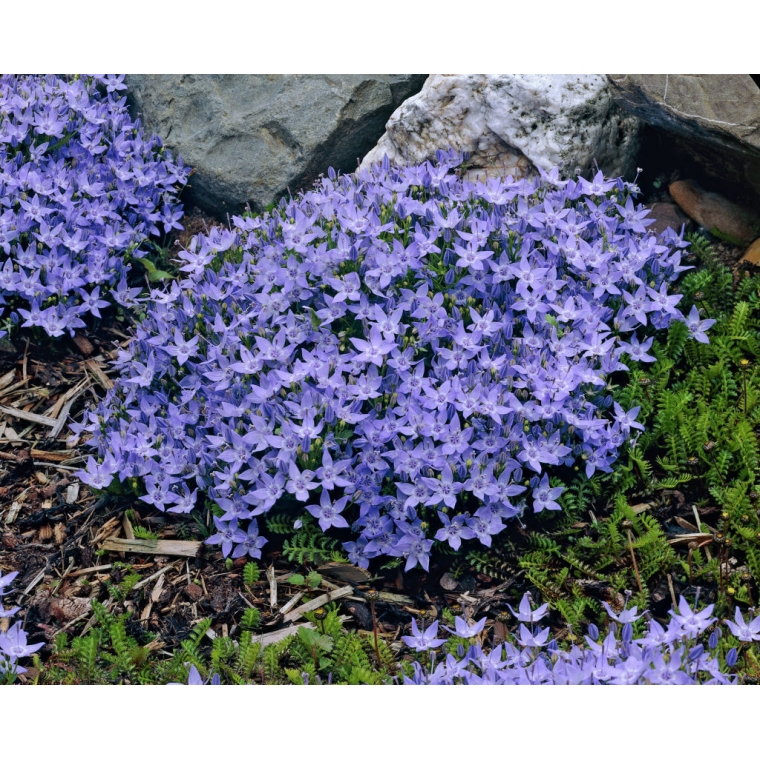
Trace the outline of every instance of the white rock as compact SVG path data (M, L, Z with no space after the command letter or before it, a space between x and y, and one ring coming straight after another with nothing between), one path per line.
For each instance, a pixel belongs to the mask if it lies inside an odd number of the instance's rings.
M565 176L593 171L595 160L607 176L628 176L635 168L634 159L638 144L639 120L618 108L612 100L606 78L602 75L430 75L419 93L405 101L392 115L386 125L386 133L364 159L360 167L367 168L387 155L394 164L411 164L433 159L437 149L453 148L471 153L463 176L471 181L510 174L517 179L535 174L537 167L548 170L556 165Z

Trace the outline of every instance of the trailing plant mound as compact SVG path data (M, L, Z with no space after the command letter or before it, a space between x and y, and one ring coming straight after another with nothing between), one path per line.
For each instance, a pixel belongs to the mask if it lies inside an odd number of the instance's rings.
M712 616L713 604L698 612L681 596L678 610L670 610L671 620L666 628L651 618L646 630L635 631L634 626L644 614L638 614L635 606L616 614L607 606L610 621L607 635L602 637L597 626L589 624L584 646L561 646L557 639L550 637L550 629L535 626L547 613L548 603L533 611L527 593L514 615L520 623L519 634L485 652L479 640L465 649L464 644L482 631L486 619L471 623L460 617L455 619L456 627L448 641L438 638L438 621L422 632L413 621L413 635L404 637L405 642L417 652L427 652L445 644L450 651L439 664L432 656L426 663L414 662L414 676L403 679L406 684L572 685L705 684L737 684L737 677L726 673L737 664L738 650L722 641L723 633ZM733 638L745 644L760 640L760 615L747 622L737 607L734 621L726 621ZM699 640L708 629L712 630L703 643Z
M751 644L760 640L760 616L746 618L737 607L733 620L725 620L726 632L712 615L714 604L697 611L697 599L693 609L683 597L665 625L632 607L615 613L607 606L606 634L592 623L583 639L554 637L549 628L538 625L548 614L548 603L533 610L529 595L525 594L517 610L510 608L516 621L499 644L491 644L486 618L474 621L445 608L442 619L427 625L412 619L411 634L401 637L413 654L397 661L384 642L379 661L368 636L359 637L342 629L335 610L325 615L321 632L303 627L294 635L261 651L257 644L253 653L245 637L238 649L226 639L215 639L209 664L195 643L206 629L202 623L192 635L178 660L184 656L188 685L218 685L223 682L252 683L258 660L266 661L259 671L262 683L324 684L339 683L402 683L408 685L606 685L734 685L750 681L746 673L737 672L738 662L746 662ZM248 675L242 675L240 651L249 660Z
M315 519L322 530L351 527L360 535L343 545L352 561L366 567L370 558L388 554L427 569L434 538L457 551L462 541L477 538L484 546L529 504L512 500L525 493L534 511L560 509L561 481L549 478L549 467L582 467L587 477L609 469L637 423L638 408L622 408L610 395L611 375L623 376L630 362L649 362L650 332L681 320L688 335L704 343L711 320L680 313L667 287L682 273L681 251L687 244L671 230L659 238L646 232L646 211L634 203L637 187L621 180L559 180L556 170L539 180L493 179L477 185L460 180L455 169L463 157L439 152L439 163L396 169L386 163L355 175L339 177L332 171L312 189L258 217L233 217L235 227L197 236L180 256L183 278L162 292L155 290L135 338L117 361L121 375L114 389L75 431L90 434L98 453L79 476L92 487L130 489L158 509L184 513L210 502L223 551L260 556L257 517L276 507L298 519Z
M176 202L176 195L186 182L189 173L180 160L174 162L157 136L144 137L139 122L131 119L119 91L126 89L122 76L71 77L3 75L0 82L0 306L9 306L5 326L41 327L49 336L58 336L84 326L83 316L96 316L113 301L125 307L134 307L138 290L128 287L126 278L131 258L142 258L147 252L139 247L149 236L181 228L182 205Z

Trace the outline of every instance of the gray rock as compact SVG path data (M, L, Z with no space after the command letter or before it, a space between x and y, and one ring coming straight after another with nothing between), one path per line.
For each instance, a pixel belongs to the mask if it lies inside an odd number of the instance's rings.
M751 194L760 198L760 89L750 75L630 75L608 75L612 96L619 105L645 122L673 134L675 147L697 162L706 174L725 184L733 183L734 196Z
M605 75L431 75L420 92L405 102L390 118L385 135L362 162L363 169L386 156L396 164L417 163L434 157L437 149L453 148L471 154L463 177L473 180L510 174L517 179L536 173L537 168L548 170L556 166L566 175L594 171L594 160L608 176L630 175L634 169L640 123L613 104Z
M218 217L240 212L247 203L257 212L286 193L306 188L331 166L343 172L355 171L358 160L377 142L392 111L421 88L426 75L130 75L126 79L133 116L140 116L145 129L158 133L169 148L195 170L183 199Z

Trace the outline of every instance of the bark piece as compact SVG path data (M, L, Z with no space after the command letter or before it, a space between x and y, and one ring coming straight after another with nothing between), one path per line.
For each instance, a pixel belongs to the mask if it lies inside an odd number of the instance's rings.
M201 541L185 541L154 539L129 539L109 538L103 541L101 548L106 551L142 553L146 554L188 557L196 557L201 545Z
M284 622L291 622L297 619L307 612L315 610L331 601L350 595L353 591L353 587L349 586L345 586L336 590L321 595L286 614L284 617Z

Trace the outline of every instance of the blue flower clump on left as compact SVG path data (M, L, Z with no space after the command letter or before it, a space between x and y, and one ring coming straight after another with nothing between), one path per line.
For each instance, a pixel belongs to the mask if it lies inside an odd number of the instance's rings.
M0 306L10 306L4 317L12 323L42 328L49 336L59 336L84 326L83 316L101 317L100 311L113 301L125 307L135 306L138 290L127 287L128 255L139 258L146 254L138 248L148 236L181 228L182 206L175 200L190 171L163 149L159 138L143 136L139 121L132 121L119 91L125 89L122 76L70 77L5 75L0 77Z
M91 436L96 453L80 476L91 486L105 490L116 478L161 510L188 513L205 500L216 505L218 534L210 540L257 557L261 543L255 521L247 533L241 525L279 505L311 512L324 531L350 526L358 536L344 544L352 561L366 567L371 558L386 555L406 558L406 568L427 567L434 539L458 548L464 539L486 544L527 506L536 511L557 509L563 489L547 468L579 464L590 478L596 470L607 471L635 429L638 408L627 410L614 403L607 388L612 373L626 372L629 361L649 362L650 332L683 320L695 339L703 341L711 321L681 314L668 286L684 271L680 252L687 244L671 230L658 237L646 232L646 212L634 204L636 185L598 175L592 180L559 180L556 170L538 180L493 179L479 185L463 181L454 170L462 158L439 152L439 163L392 169L388 163L341 178L332 171L315 188L259 217L234 217L234 227L197 236L180 256L181 279L162 292L155 291L134 340L117 361L122 376L101 404L75 430Z
M25 673L26 669L18 664L19 659L27 657L43 647L44 643L28 645L26 632L23 630L21 622L17 621L4 632L0 628L0 677L7 682L15 680L16 675ZM18 575L18 571L4 575L0 574L0 599L8 593L10 585ZM10 619L19 611L20 607L6 609L0 600L0 619Z

